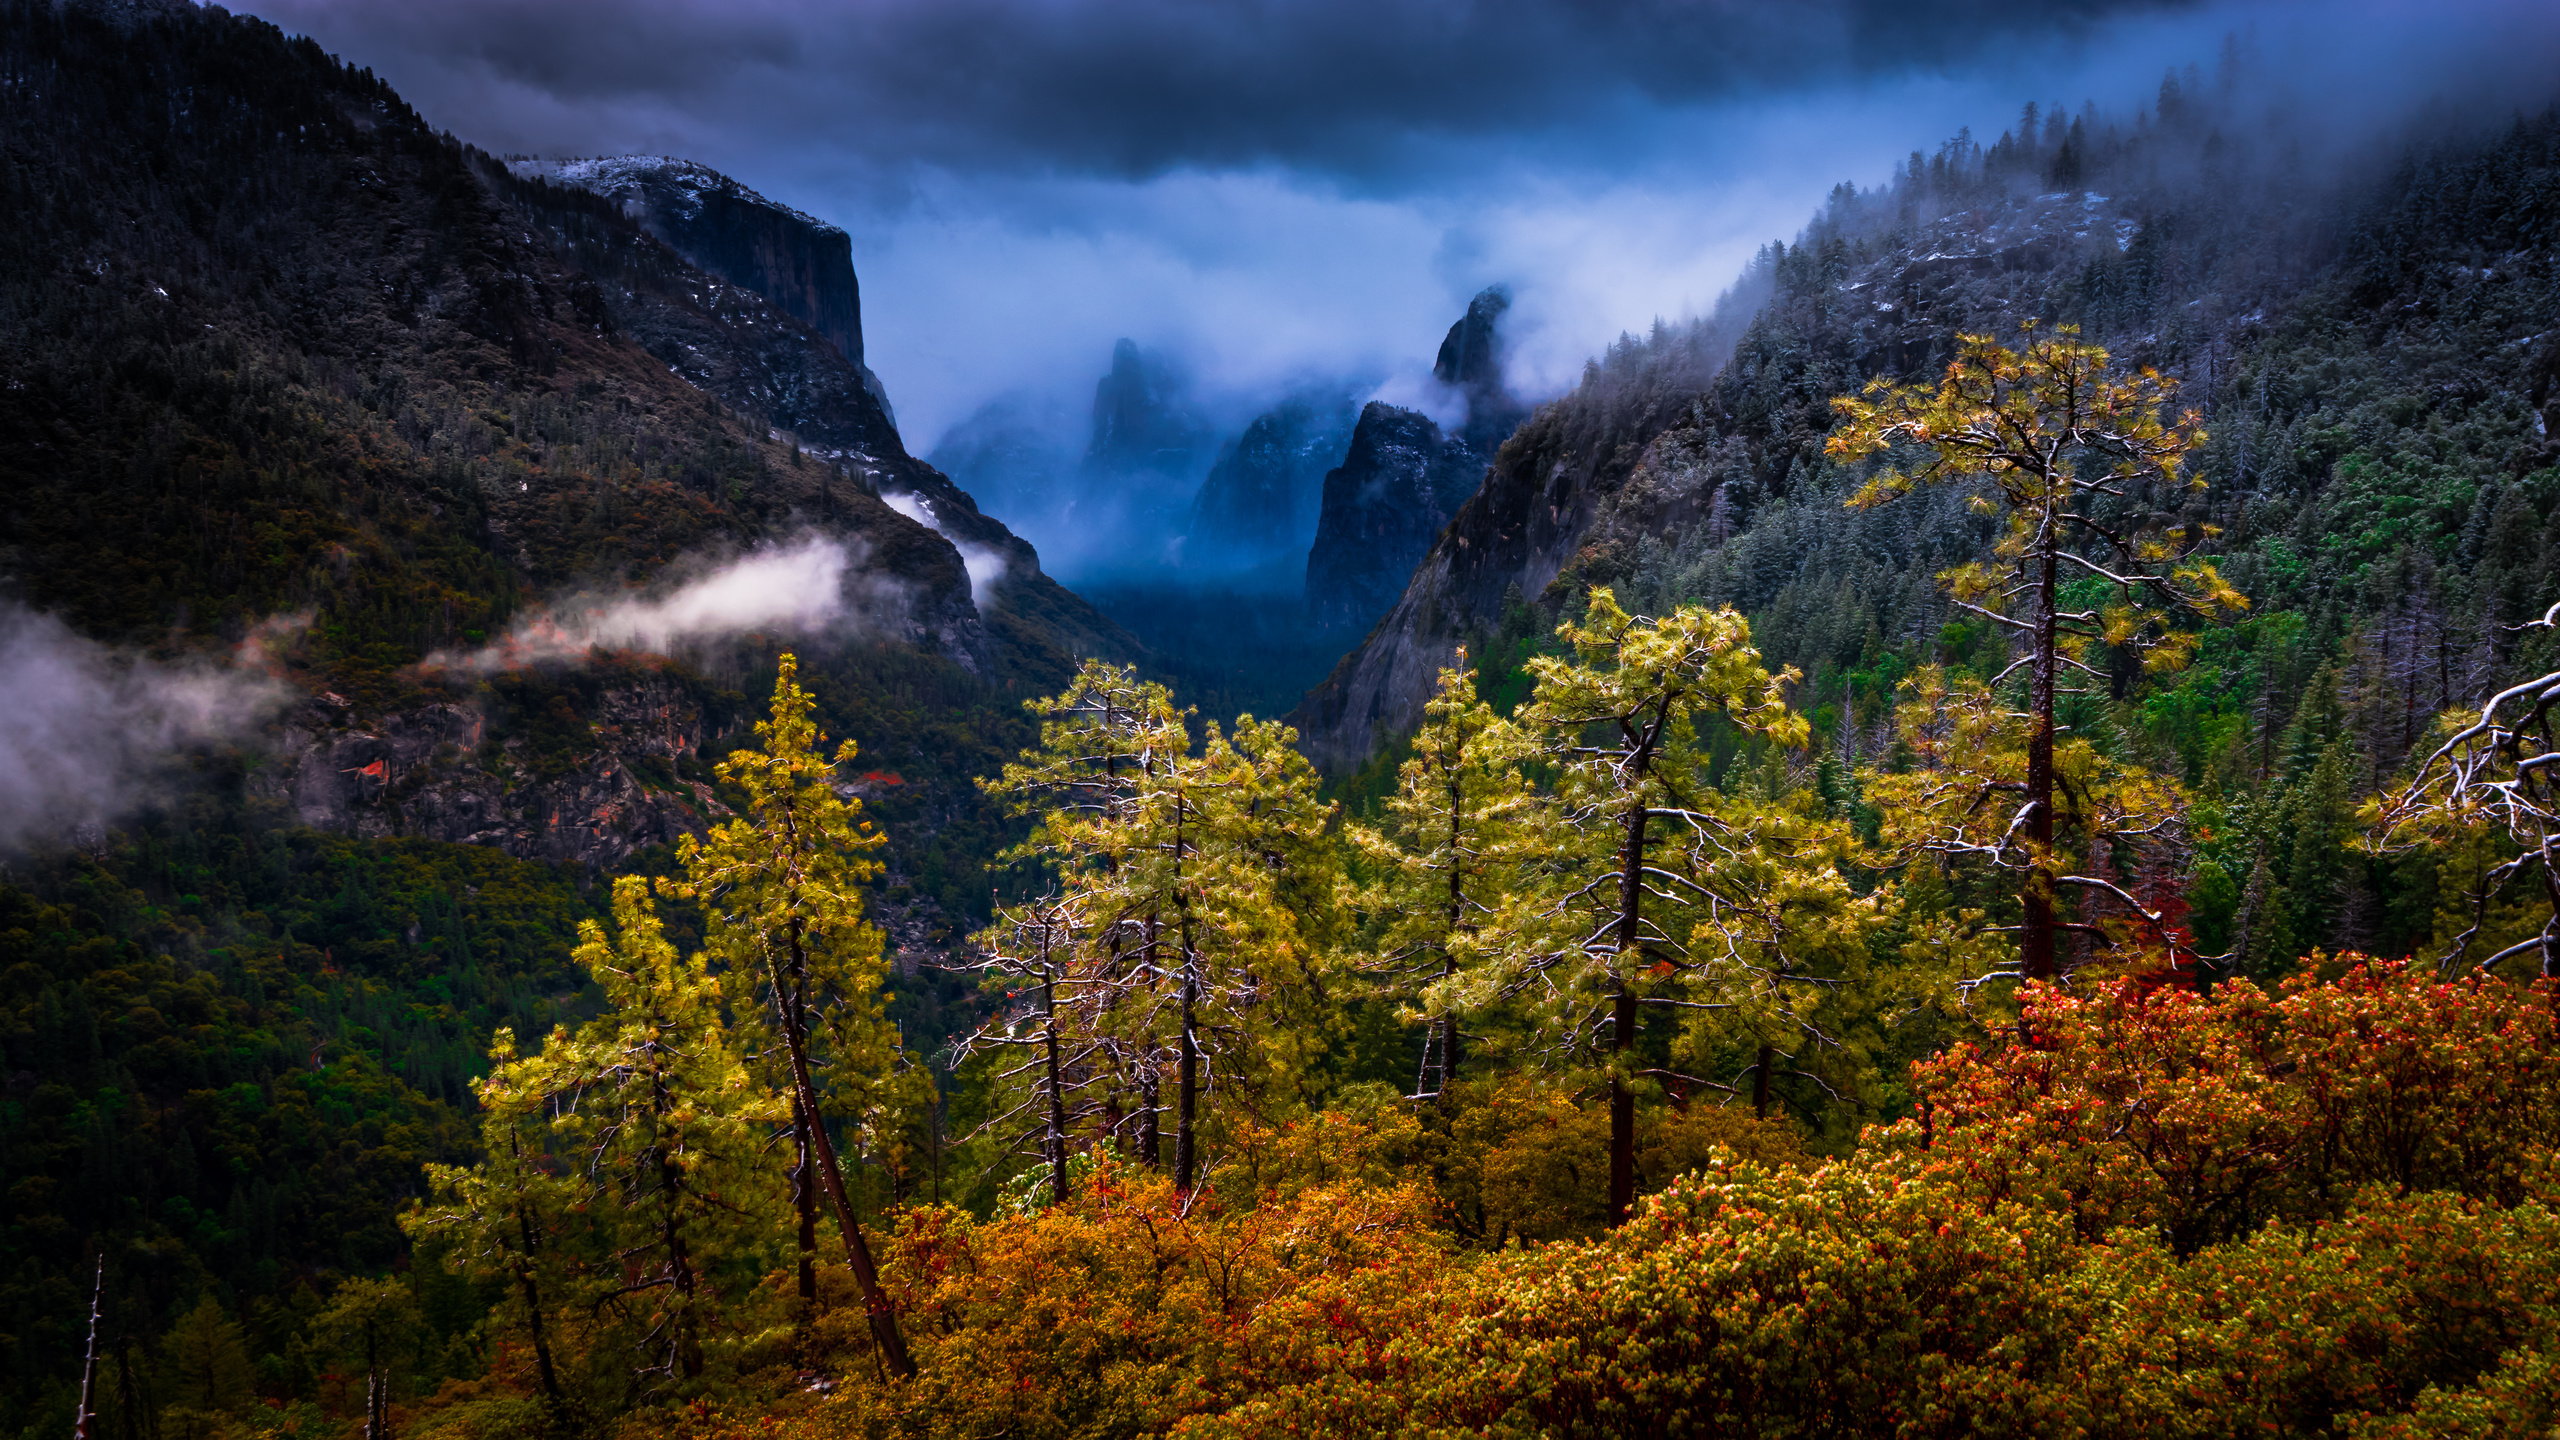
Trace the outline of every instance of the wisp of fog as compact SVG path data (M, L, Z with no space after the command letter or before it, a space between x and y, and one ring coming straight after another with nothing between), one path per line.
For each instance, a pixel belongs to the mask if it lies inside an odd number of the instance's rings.
M472 651L436 651L420 664L421 670L484 674L544 662L575 662L595 649L674 654L688 645L755 630L784 635L813 634L857 618L846 605L846 579L860 561L842 540L811 534L783 546L750 553L656 597L579 597L554 602L518 619L503 638Z
M90 831L140 804L176 754L193 747L242 741L290 698L288 688L260 668L266 646L280 632L308 624L308 617L291 617L259 626L228 663L164 664L114 650L76 634L56 618L12 604L0 604L0 692L9 698L8 724L0 725L0 850Z

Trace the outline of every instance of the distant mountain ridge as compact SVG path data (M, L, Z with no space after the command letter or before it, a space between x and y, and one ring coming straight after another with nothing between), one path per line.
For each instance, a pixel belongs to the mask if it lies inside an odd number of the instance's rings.
M1878 375L1925 377L1946 363L1961 332L2013 338L2022 320L2074 323L2129 363L2165 370L2211 423L2196 519L2224 526L2225 573L2247 589L2344 625L2375 568L2423 533L2428 553L2396 562L2443 579L2386 584L2432 616L2392 622L2452 638L2444 616L2457 606L2516 624L2534 561L2515 560L2493 605L2463 569L2499 547L2530 557L2536 525L2560 543L2548 496L2560 445L2560 326L2548 206L2560 117L2551 112L2460 141L2414 131L2398 164L2315 182L2283 141L2245 130L2227 108L2246 86L2206 92L2188 80L2129 123L2080 118L1982 144L1963 134L1872 192L1841 186L1795 243L1768 246L1710 316L1624 338L1592 362L1576 391L1543 405L1500 445L1487 480L1414 568L1388 616L1290 715L1308 755L1332 774L1351 772L1418 724L1439 672L1466 647L1477 664L1514 652L1598 583L1638 606L1707 600L1743 606L1772 662L1796 663L1835 709L1842 677L1901 641L1962 623L1930 579L1975 522L1954 501L1851 516L1823 449L1832 398ZM2470 653L2497 654L2506 633L2485 621ZM1886 703L1869 680L1860 714Z

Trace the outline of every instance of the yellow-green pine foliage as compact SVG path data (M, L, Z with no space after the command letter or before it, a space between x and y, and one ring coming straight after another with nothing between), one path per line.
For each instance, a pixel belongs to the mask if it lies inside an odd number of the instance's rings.
M1882 469L1848 499L1850 508L1873 508L1930 483L1981 486L1973 506L2004 521L1989 560L1952 568L1941 576L1961 606L2018 633L2033 631L2039 567L2051 556L2066 582L2096 580L2103 598L2053 615L2060 652L2077 661L2096 643L2139 650L2148 669L2183 666L2201 637L2182 623L2237 613L2248 603L2197 551L2217 530L2184 514L2184 501L2207 488L2205 478L2185 462L2207 437L2198 411L2163 418L2176 383L2147 366L2120 376L2104 348L2080 339L2075 325L2038 339L2031 324L2023 347L2013 350L1984 335L1959 336L1959 352L1937 385L1896 385L1881 376L1858 397L1834 399L1841 421L1825 445L1828 455L1847 462L1880 452L1919 449L1928 457L1920 466Z
M1739 614L1690 605L1656 621L1628 616L1606 588L1593 591L1585 619L1558 628L1573 653L1531 659L1536 688L1520 722L1540 735L1557 772L1557 792L1566 817L1555 859L1564 871L1554 910L1561 927L1538 930L1529 945L1513 945L1505 960L1513 987L1533 984L1552 997L1552 1022L1566 1035L1582 1030L1592 1007L1615 995L1671 1001L1702 985L1720 989L1723 969L1776 933L1769 897L1749 888L1716 888L1717 878L1745 860L1765 816L1709 789L1695 725L1703 715L1719 715L1748 735L1789 746L1804 744L1809 726L1782 698L1796 672L1766 670ZM1701 924L1717 932L1703 950L1696 941Z
M1197 1180L1201 1098L1224 1090L1265 1091L1296 1073L1302 985L1318 960L1301 918L1325 927L1338 903L1339 876L1323 837L1329 810L1314 799L1318 782L1285 726L1242 717L1232 738L1212 724L1195 754L1188 720L1161 685L1138 681L1129 669L1093 661L1061 695L1031 705L1043 718L1042 743L985 785L991 795L1040 821L1013 857L1039 859L1056 870L1064 902L1077 917L1078 985L1060 1024L1083 1049L1102 1041L1123 1092L1116 1108L1135 1128L1142 1153L1169 1103L1175 1131L1174 1175L1185 1188Z
M654 1385L701 1375L706 1336L724 1329L724 1309L738 1305L776 1259L782 1193L760 1153L764 1133L788 1111L747 1072L723 1020L720 985L701 956L683 959L667 940L643 879L624 877L614 882L614 935L587 921L575 956L606 996L607 1013L573 1032L560 1030L525 1068L552 1097L554 1139L585 1188L580 1213L593 1252L611 1263L580 1287L580 1297L599 1318L617 1322L637 1375Z
M1562 846L1554 807L1526 774L1537 755L1536 742L1475 695L1461 656L1458 668L1445 669L1377 826L1356 823L1346 827L1346 840L1368 873L1358 904L1371 920L1362 967L1381 998L1397 1003L1405 1019L1433 1026L1420 1074L1423 1092L1441 1094L1466 1071L1467 1026L1493 1004L1486 981L1498 975L1505 947L1527 943L1551 908L1552 858Z
M2056 705L2067 670L2097 686L2118 685L2120 662L2134 657L2154 673L2183 667L2202 640L2193 624L2238 614L2248 603L2199 553L2216 532L2190 511L2206 481L2185 462L2206 437L2198 412L2163 418L2175 384L2148 367L2120 376L2103 348L2080 339L2075 326L2038 338L2030 322L2025 343L2015 351L1981 335L1959 336L1959 352L1937 384L1899 385L1881 376L1859 397L1834 399L1841 421L1825 445L1833 459L1853 462L1881 452L1926 456L1918 466L1888 465L1848 499L1851 509L1872 508L1932 483L1968 486L1974 509L2004 522L1988 557L1941 573L1957 606L2009 635L2027 686L2025 753L2014 816L1993 848L1973 852L2018 875L2020 968L2031 979L2058 974L2057 941L2071 914L2063 890L2089 890L2098 877L2071 874L2057 855ZM2162 914L2120 895L2174 955L2177 943Z
M403 1229L421 1246L439 1251L448 1265L465 1277L504 1286L499 1322L520 1332L532 1354L534 1383L556 1420L569 1405L555 1343L564 1335L562 1303L572 1269L563 1230L578 1201L577 1188L549 1153L548 1094L526 1069L511 1028L501 1026L492 1038L492 1072L472 1087L480 1105L479 1138L485 1158L471 1166L425 1165L429 1200L400 1217Z
M824 1116L844 1112L868 1134L885 1129L894 1105L913 1096L922 1077L901 1067L896 1037L882 1014L883 946L881 933L863 920L860 886L882 869L864 854L886 841L859 817L859 802L841 797L830 783L835 769L854 760L857 746L847 739L827 758L809 694L796 683L796 657L781 655L770 717L755 726L762 747L737 750L716 766L717 777L744 792L739 816L679 845L684 878L666 888L704 905L709 955L748 994L760 991L788 1070L777 1085L809 1146L809 1168L835 1216L876 1339L893 1374L913 1373L890 1301L882 1290Z
M1606 587L1592 592L1584 618L1558 627L1571 652L1530 660L1536 688L1520 722L1543 737L1567 820L1557 899L1544 923L1512 944L1503 960L1505 990L1539 1002L1548 1033L1573 1055L1601 1051L1611 1102L1610 1212L1621 1221L1632 1207L1636 1099L1658 1076L1639 1054L1640 1007L1673 1008L1685 1015L1691 1054L1709 1053L1719 1021L1739 1020L1772 1046L1822 1034L1798 1005L1821 992L1820 968L1854 969L1880 902L1853 894L1837 863L1848 837L1838 827L1777 805L1721 795L1709 787L1696 725L1711 716L1771 745L1802 746L1810 727L1782 698L1796 672L1767 670L1740 614L1691 605L1655 620L1629 616ZM1718 1076L1686 1075L1682 1083L1725 1084ZM1776 1056L1764 1051L1755 1059L1765 1072Z
M761 746L736 750L716 766L717 777L745 793L738 817L679 843L683 880L664 883L669 892L703 903L709 915L705 944L714 963L736 982L758 989L776 1017L788 1010L826 1049L827 1094L839 1095L858 1116L879 1102L897 1067L895 1036L882 1015L880 989L885 970L883 936L863 919L861 886L882 871L868 853L887 840L860 817L860 801L841 796L830 782L837 769L855 759L857 746L847 739L826 757L809 694L796 684L796 658L782 656L770 718L755 725Z
M2170 947L2183 939L2157 904L2125 887L2121 878L2169 864L2185 834L2191 799L2178 782L2103 751L2082 735L2057 735L2053 747L2055 841L2048 850L2028 846L2018 821L2026 790L2032 717L2017 710L1979 679L1932 665L1901 681L1896 721L1910 763L1899 768L1863 766L1859 773L1866 798L1879 812L1880 865L1970 864L2023 873L2042 856L2058 889L2082 896L2080 920L2104 936L2117 969L2168 961ZM1964 954L1967 981L1980 981L2016 967L2016 947L1974 915L1953 917L1935 931L1940 949Z

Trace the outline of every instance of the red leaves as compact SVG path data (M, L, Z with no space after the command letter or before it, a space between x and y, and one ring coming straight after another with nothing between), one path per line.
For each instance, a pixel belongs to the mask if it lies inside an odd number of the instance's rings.
M2023 1020L2033 1039L1986 1052L1964 1045L1914 1067L1914 1085L1932 1112L1931 1168L1964 1177L1990 1199L2033 1199L2062 1208L2089 1241L2125 1224L2153 1228L2181 1253L2245 1234L2272 1217L2328 1214L2359 1183L2446 1189L2509 1201L2520 1197L2530 1150L2560 1131L2560 1046L2547 984L2526 988L2480 979L2447 985L2409 967L2349 957L2344 974L2329 983L2296 982L2280 1000L2243 983L2204 996L2135 978L2079 995L2041 987L2026 992Z

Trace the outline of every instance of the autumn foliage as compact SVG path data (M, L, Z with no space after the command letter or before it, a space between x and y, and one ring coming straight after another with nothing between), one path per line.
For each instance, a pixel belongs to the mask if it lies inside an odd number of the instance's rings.
M1648 1197L1633 1224L1591 1238L1485 1251L1453 1243L1426 1177L1398 1167L1411 1124L1328 1115L1253 1138L1256 1168L1186 1199L1149 1172L1104 1166L1067 1203L981 1221L944 1209L910 1211L883 1258L915 1342L922 1379L899 1386L859 1378L747 1425L782 1435L2018 1435L2496 1435L2540 1433L2555 1422L2560 1356L2560 1038L2551 986L2464 979L2346 956L2273 996L2240 984L2206 996L2121 983L2084 992L2029 991L2022 1039L1956 1048L1921 1068L1919 1111L1830 1163L1745 1160L1729 1149ZM850 1357L863 1338L850 1306L835 1333Z

